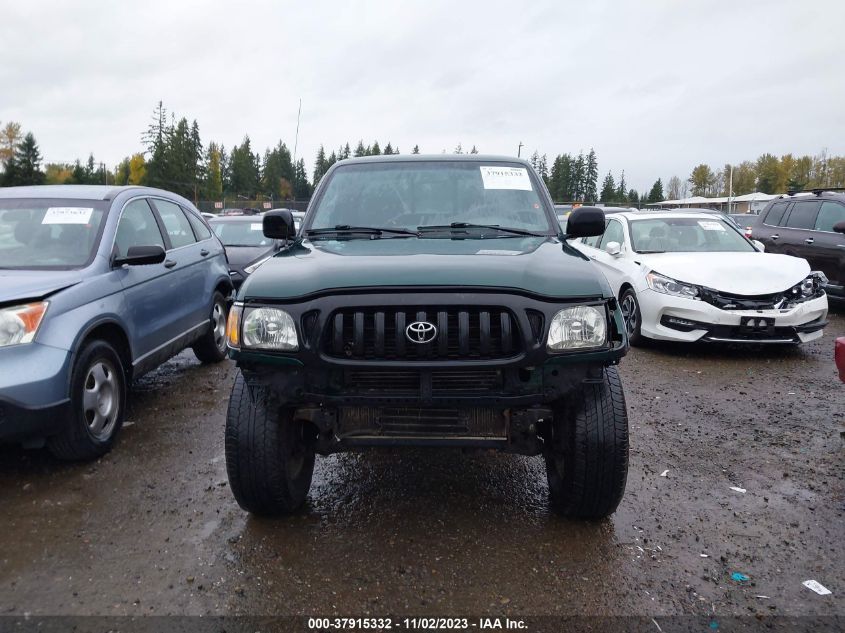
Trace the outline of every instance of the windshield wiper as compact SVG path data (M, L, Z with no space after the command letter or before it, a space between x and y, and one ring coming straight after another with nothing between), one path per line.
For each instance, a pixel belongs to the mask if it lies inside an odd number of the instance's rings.
M636 251L636 253L641 254L655 254L664 253L667 251L663 250L638 250L640 251Z
M477 224L462 222L454 222L448 225L437 225L417 226L418 230L423 231L453 230L456 229L488 229L518 235L539 237L543 237L543 234L521 229L510 227L504 227L499 225Z
M337 225L333 227L320 228L305 230L305 236L314 236L344 234L361 234L375 236L380 236L385 233L396 235L411 236L418 237L418 232L406 229L382 227L372 227L344 225Z

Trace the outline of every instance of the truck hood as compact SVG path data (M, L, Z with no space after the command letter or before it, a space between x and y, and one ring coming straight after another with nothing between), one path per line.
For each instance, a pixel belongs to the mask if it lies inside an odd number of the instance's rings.
M231 268L236 269L242 269L263 256L272 254L274 248L266 246L249 247L231 246L226 246L225 250Z
M552 237L514 237L510 238L466 239L406 238L302 241L274 256L247 279L239 294L239 299L291 299L330 289L400 287L414 286L483 287L522 291L539 295L570 298L611 296L607 282L588 259L571 247Z
M40 299L80 282L83 278L78 271L38 271L0 270L0 304L6 304L17 301Z
M676 280L732 294L753 296L778 293L790 288L807 277L811 270L806 260L786 255L755 252L734 253L728 252L699 252L695 253L661 253L638 255L637 260L650 269Z

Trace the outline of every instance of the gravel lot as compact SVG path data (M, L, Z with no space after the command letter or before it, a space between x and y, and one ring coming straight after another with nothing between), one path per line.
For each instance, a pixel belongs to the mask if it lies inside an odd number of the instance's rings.
M611 520L598 523L567 522L548 512L542 459L455 451L382 451L319 458L308 506L299 516L281 520L254 519L239 510L228 489L223 456L223 424L234 365L202 367L186 352L134 385L127 425L113 453L93 464L62 464L41 451L0 448L0 614L144 614L479 615L627 614L770 615L845 614L845 439L845 386L837 381L832 356L834 336L845 334L845 313L839 309L822 340L795 350L662 346L634 350L621 364L631 423L631 464L626 497ZM834 593L822 597L801 585L814 578ZM748 576L747 582L732 581L733 571Z

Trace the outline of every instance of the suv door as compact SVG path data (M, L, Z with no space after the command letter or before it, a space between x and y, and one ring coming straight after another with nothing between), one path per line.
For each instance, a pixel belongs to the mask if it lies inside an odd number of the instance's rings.
M837 201L826 200L821 202L820 209L814 227L812 249L814 253L811 265L814 269L822 270L828 278L830 285L829 289L834 294L841 296L845 293L845 234L833 232L833 227L836 223L845 221L845 205Z
M623 255L627 250L625 235L623 225L619 219L613 218L607 220L605 230L594 250L589 253L589 257L598 265L616 295L622 283L622 279L625 275L625 266L626 262ZM606 251L609 242L617 242L620 246L620 254L612 255Z
M789 212L781 222L781 234L780 241L784 254L800 257L808 260L812 268L816 268L817 264L813 261L816 255L816 251L812 246L814 242L813 230L819 212L820 204L819 200L802 200L794 202Z
M771 204L768 208L763 211L759 219L752 228L752 239L756 239L760 241L764 244L766 252L775 253L782 253L783 251L780 241L781 236L780 223L788 213L791 201L780 201Z
M200 326L208 324L211 307L210 294L206 289L208 279L206 260L207 250L197 242L192 225L179 205L174 202L154 197L151 201L163 226L168 244L167 255L164 265L172 269L173 277L167 297L161 297L162 309L171 309L176 311L181 333L188 338L198 333ZM206 255L201 254L205 249Z
M174 310L160 304L159 298L167 295L172 284L172 271L162 263L149 265L125 266L117 270L123 289L126 308L124 316L129 328L130 342L135 362L151 356L169 340L178 334L179 325ZM130 247L158 245L166 249L166 244L156 218L146 198L131 200L123 209L116 230L113 251L114 256L125 256Z

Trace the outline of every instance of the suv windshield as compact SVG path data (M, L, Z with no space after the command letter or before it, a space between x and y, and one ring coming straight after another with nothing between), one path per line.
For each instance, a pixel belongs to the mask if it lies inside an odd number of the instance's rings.
M754 247L732 226L718 217L708 218L668 218L661 218L630 220L630 229L633 250L640 253L653 252L755 252Z
M100 201L43 199L0 200L0 269L79 268L88 264L93 258L107 204Z
M212 228L225 246L236 247L240 246L251 247L270 246L273 240L263 235L263 227L261 219L249 221L225 222L226 221L212 222Z
M361 227L412 231L425 230L450 232L456 230L467 233L477 229L489 232L498 228L552 234L559 232L550 223L545 206L527 169L519 164L487 164L475 161L411 161L357 164L338 167L332 174L311 216L309 230L330 229L337 227Z

